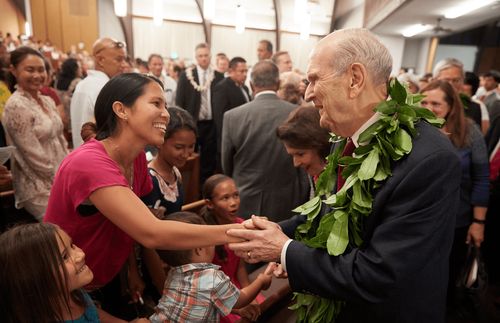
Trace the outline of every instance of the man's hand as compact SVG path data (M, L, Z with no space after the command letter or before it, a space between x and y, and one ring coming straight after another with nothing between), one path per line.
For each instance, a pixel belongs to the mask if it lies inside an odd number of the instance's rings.
M479 248L484 239L484 224L472 223L469 227L466 239L466 243L468 244L472 242L475 246Z
M252 224L255 230L241 229L231 229L227 231L228 235L242 239L247 241L236 243L230 243L229 248L233 250L240 257L250 263L256 263L262 261L278 261L281 255L281 251L285 243L289 238L283 233L277 224L255 216L252 216ZM250 225L245 224L244 225L247 229Z

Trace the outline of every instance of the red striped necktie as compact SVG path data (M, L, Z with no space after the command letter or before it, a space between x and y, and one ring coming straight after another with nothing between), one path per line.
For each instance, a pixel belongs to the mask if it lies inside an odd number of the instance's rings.
M353 142L350 138L348 138L342 154L342 156L352 156L354 149L356 148ZM339 165L338 167L337 178L337 192L342 188L345 183L345 179L343 178L341 174L344 168L344 167Z

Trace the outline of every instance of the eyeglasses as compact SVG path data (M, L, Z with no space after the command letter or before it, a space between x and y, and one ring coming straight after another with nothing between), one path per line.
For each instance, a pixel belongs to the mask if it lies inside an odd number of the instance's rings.
M113 41L113 42L104 46L100 48L96 51L95 51L94 55L96 55L100 52L105 49L121 48L125 48L126 46L127 45L123 42L119 41Z
M463 82L463 78L440 78L438 79L452 84L461 84Z

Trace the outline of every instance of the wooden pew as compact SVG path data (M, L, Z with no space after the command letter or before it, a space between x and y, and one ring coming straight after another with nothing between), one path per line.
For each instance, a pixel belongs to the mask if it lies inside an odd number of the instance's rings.
M289 284L288 279L280 279L274 278L268 290L260 292L267 298L264 302L260 304L261 312L262 313L257 322L276 323L289 323L296 322L296 314L288 308L291 304L292 294ZM264 271L267 266L267 264L248 275L251 281L256 278L258 274ZM250 323L250 321L244 318L239 320L240 323Z
M206 201L203 199L191 203L185 204L183 205L181 210L183 211L187 211L196 213L198 214L202 207L206 205Z

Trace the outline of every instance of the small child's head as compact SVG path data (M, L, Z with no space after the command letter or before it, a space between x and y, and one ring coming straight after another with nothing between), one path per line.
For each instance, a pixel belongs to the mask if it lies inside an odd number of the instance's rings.
M183 109L175 107L168 107L168 111L170 115L170 120L164 136L164 143L159 148L158 158L162 158L170 165L178 167L182 167L194 151L196 140L197 131L195 122L189 113Z
M55 225L47 223L37 223L17 226L0 235L0 305L2 316L2 320L7 319L8 322L42 322L63 321L61 314L70 311L69 305L71 301L81 306L85 305L81 288L91 282L93 278L93 273L85 264L85 255L82 250L73 244L70 237L62 230Z
M236 217L240 206L240 198L238 190L233 179L225 175L217 174L208 178L203 185L202 194L203 197L206 201L207 207L216 218L218 224L225 224L234 223Z
M157 250L160 257L167 264L174 267L192 263L210 263L215 255L214 246L208 246L210 247L198 248L190 250ZM176 212L167 215L165 220L177 221L191 224L202 225L206 224L202 217L195 213L189 212Z

